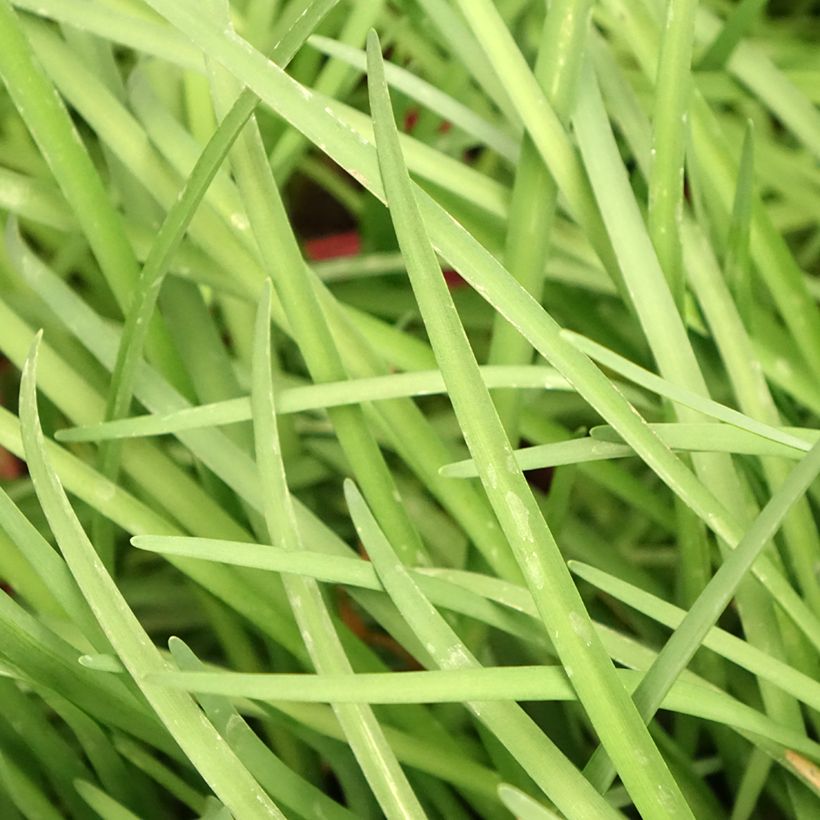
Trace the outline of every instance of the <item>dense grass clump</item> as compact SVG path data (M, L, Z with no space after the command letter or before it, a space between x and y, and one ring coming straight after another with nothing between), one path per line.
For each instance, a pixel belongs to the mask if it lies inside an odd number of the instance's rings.
M820 24L811 2L633 0L0 0L0 349L4 362L0 416L0 818L305 818L523 818L817 818L820 814L820 220Z

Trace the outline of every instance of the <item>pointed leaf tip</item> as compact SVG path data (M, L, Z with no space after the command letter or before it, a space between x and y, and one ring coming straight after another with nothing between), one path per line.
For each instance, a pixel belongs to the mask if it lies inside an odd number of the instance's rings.
M371 28L368 32L366 40L366 45L369 59L371 59L375 56L374 53L381 54L381 49L380 40L378 34L374 28Z

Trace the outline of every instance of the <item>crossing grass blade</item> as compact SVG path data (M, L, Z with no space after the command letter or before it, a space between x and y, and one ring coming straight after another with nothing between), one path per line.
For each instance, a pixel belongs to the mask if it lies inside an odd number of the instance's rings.
M281 196L265 154L258 126L252 120L231 158L248 205L248 216L269 275L274 279L279 293L295 324L298 343L314 381L341 381L348 376L297 243L288 222ZM424 548L416 530L397 499L398 493L377 445L365 424L361 408L339 406L331 416L348 460L367 491L374 500L385 524L415 560L424 554ZM230 77L222 76L215 79L214 90L217 101L229 99L235 84Z
M776 533L793 504L802 497L820 472L820 442L818 442L794 470L752 524L744 537L714 575L690 608L686 616L664 647L633 694L633 698L644 719L649 720L658 706L663 693L688 665L710 628L714 625L733 597L757 558ZM603 788L610 786L615 773L600 750L594 754L585 770L591 781Z
M269 546L173 536L138 536L132 539L134 546L151 551L310 577L324 582L375 590L383 590L375 570L367 563L355 558L336 558L307 551L293 555ZM456 570L434 569L410 570L410 575L428 599L438 607L472 616L512 634L517 634L536 644L544 641L535 628L523 631L515 621L499 620L492 610L476 605L475 598L459 595L460 590L528 616L535 622L539 616L531 596L526 588L488 576ZM755 675L766 679L815 708L820 704L820 687L808 676L724 631L712 628L704 637L703 645ZM644 590L618 580L615 576L577 561L568 563L572 572L665 626L678 627L685 612Z
M295 554L261 545L196 538L153 536L138 536L131 540L135 547L168 555L175 555L276 572L293 574L359 589L382 591L382 586L371 566L357 559L305 551ZM437 605L468 616L538 644L543 643L543 636L533 625L524 625L518 619L505 617L496 606L471 589L462 587L437 578L414 572L414 578L428 597Z
M488 704L506 701L569 701L577 698L562 668L556 666L487 668L466 666L432 671L344 675L272 675L212 672L167 672L156 675L155 680L173 688L236 699L249 698L277 703L295 702L312 703L342 702L351 704L480 703L485 711ZM773 721L723 693L717 692L703 682L697 683L688 680L675 683L664 697L663 709L717 721L747 732L756 732L765 740L786 749L792 748L816 761L820 757L820 745L794 732L785 731ZM627 687L633 689L639 681L640 674L630 670L618 673Z
M715 452L800 459L811 447L811 442L817 440L816 431L791 429L782 433L801 443L796 447L789 447L741 430L719 424L677 423L663 423L650 425L658 437L672 449L680 451ZM593 427L590 436L552 444L538 445L513 451L520 469L528 470L594 461L627 457L634 453L610 426ZM442 467L442 474L449 477L467 478L478 475L475 460L465 460Z
M322 815L335 820L352 820L352 814L290 769L263 741L240 714L230 699L216 695L199 695L198 699L209 718L243 762L270 794L280 801L283 805L303 814L315 811L320 806ZM183 670L197 671L204 666L189 647L179 638L172 638L169 642L170 651L178 667Z
M764 0L741 0L729 14L720 31L703 51L696 62L699 70L715 70L725 65L735 47L751 27L766 4Z
M388 81L393 88L406 94L441 116L447 121L462 129L469 135L481 140L507 160L514 163L518 154L518 145L514 137L483 118L457 100L443 93L433 85L424 82L410 72L391 64L386 64L385 68ZM344 61L362 71L366 70L366 55L363 51L349 47L332 39L316 35L309 39L308 44L325 54Z
M413 396L435 395L446 391L440 371L428 370L336 382L280 388L277 413L281 415L338 406ZM91 441L173 433L180 430L225 425L248 420L252 417L248 398L238 398L192 408L162 417L153 415L101 423L97 425L60 431L56 437L62 441ZM541 390L547 389L564 390L571 389L564 378L553 369L531 365L515 366L487 365L480 370L489 389L507 388Z
M575 346L596 361L625 378L644 388L704 415L792 447L800 447L801 443L793 437L756 419L713 401L663 378L629 361L616 353L593 341L571 331L565 330L561 334Z
M135 13L137 9L116 8L112 6L94 3L90 4L69 0L46 0L39 2L28 0L13 0L14 7L79 29L103 37L107 40L162 58L182 68L200 70L202 66L202 57L185 38L168 26Z

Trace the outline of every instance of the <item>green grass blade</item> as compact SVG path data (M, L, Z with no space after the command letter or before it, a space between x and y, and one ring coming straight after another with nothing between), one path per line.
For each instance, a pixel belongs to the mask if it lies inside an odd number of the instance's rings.
M277 414L282 415L346 405L408 397L433 395L447 392L439 370L430 370L293 387L283 386L278 393ZM224 425L249 420L251 416L250 401L243 397L191 408L163 416L152 415L101 423L97 425L60 431L56 438L61 441L87 441L173 433L181 430ZM481 368L482 376L489 389L507 388L541 390L571 390L565 379L553 369L531 365L489 365Z
M170 687L233 698L248 698L273 701L331 702L335 696L341 702L378 704L382 703L504 701L575 698L574 692L560 666L530 666L526 667L468 667L439 670L347 675L261 674L203 671L197 672L167 672L157 676L157 680Z
M481 51L480 46L470 29L468 22L444 0L417 0L419 4L438 30L442 39L472 75L485 92L512 123L516 122L515 109L510 99L508 90Z
M558 188L529 135L525 136L516 170L505 242L504 262L510 273L539 301L544 282L545 264L551 253L552 230L557 208ZM583 58L592 4L586 0L564 0L551 4L546 18L534 70L534 74L558 117L566 122L569 118L579 71ZM490 364L515 364L529 362L532 357L532 346L501 316L495 315L488 358ZM505 391L495 396L495 404L503 425L513 444L517 443L521 398L517 391Z
M520 820L556 820L559 816L533 799L525 793L506 783L499 785L499 796L509 810Z
M759 677L766 678L794 696L814 704L820 695L816 682L806 675L723 630L713 628L703 640L703 645ZM580 562L571 561L570 566L573 572L593 585L648 616L672 628L677 628L685 617L686 611L664 601L639 588L624 582L607 573Z
M144 344L164 278L200 203L203 199L229 151L253 112L257 99L249 90L239 97L219 124L203 150L177 198L169 210L152 246L130 300L116 361L111 378L104 420L114 420L128 414L137 370L142 356ZM285 38L278 43L274 56L286 65L301 43L300 36L307 37L311 29L302 29L303 25L316 24L335 3L324 0L307 7L296 28L290 29ZM114 478L118 471L121 450L116 443L103 444L100 455L101 468L104 475Z
M554 467L627 457L632 453L627 445L606 441L600 441L590 438L579 438L555 443L523 448L512 452L516 463L520 470L539 469L545 467ZM441 471L443 476L451 478L471 478L480 476L480 468L475 458L445 465Z
M106 651L109 647L107 640L102 633L64 562L14 503L5 491L0 490L0 519L3 529L10 538L14 540L32 568L42 580L64 611L82 631L91 644L101 651Z
M580 776L577 770L517 706L507 703L480 702L467 704L476 718L482 721L517 758L519 763L557 806L573 817L614 817L618 816ZM415 585L376 523L354 485L348 481L346 485L346 496L353 519L384 586L404 617L423 641L436 664L443 670L476 669L482 668L451 628L441 617Z
M738 43L748 32L766 5L766 0L741 0L729 13L720 31L703 51L697 62L698 69L704 71L720 69L728 62L734 49Z
M107 820L138 820L138 817L115 799L93 784L83 780L77 780L75 784L76 790L94 811Z
M38 783L22 768L17 764L13 757L4 751L0 751L0 783L11 801L20 811L27 818L34 816L43 820L60 820L61 814L52 804L51 800L40 788Z
M246 697L278 703L294 702L321 703L330 702L384 704L430 702L476 704L485 715L507 711L512 719L515 714L509 701L574 700L578 697L561 667L553 666L487 668L458 662L440 670L430 671L348 675L266 674L214 672L164 672L151 678L172 688L236 698ZM668 691L663 708L725 723L743 731L756 731L767 741L796 750L814 759L820 759L820 745L796 732L787 729L748 706L708 685L687 680L678 682ZM635 689L641 673L623 669L619 674L628 690Z
M13 0L14 7L69 25L119 44L153 55L183 68L201 71L203 62L201 55L188 41L171 27L107 4L77 0Z
M281 458L271 373L270 332L270 300L271 284L267 283L258 309L254 343L252 403L256 457L262 483L267 489L265 496L265 518L271 538L287 550L301 550L301 540ZM403 818L423 818L425 814L391 751L371 710L364 706L337 706L335 711L353 750L380 804L388 817ZM285 586L296 619L314 665L320 672L348 674L352 671L316 582L305 578L291 576L285 579Z
M651 424L652 429L672 448L694 450L698 449L760 455L776 455L797 460L810 450L813 443L817 441L820 431L803 428L782 428L778 431L784 437L788 436L794 443L788 446L738 428L718 423L672 423ZM593 427L589 434L594 438L607 441L619 441L620 437L609 426Z
M399 66L388 63L385 67L387 79L391 86L425 106L468 134L480 140L513 164L518 157L519 147L514 137L472 110L459 101L442 92L435 86L422 80ZM344 61L363 72L366 68L366 54L361 50L352 48L329 38L316 35L309 39L308 44L325 54Z
M137 536L131 540L135 547L165 555L180 556L281 573L287 573L315 579L326 583L339 584L354 588L377 591L384 590L375 572L368 563L355 558L324 554L303 550L296 554L264 545L208 539L173 536ZM528 629L519 622L506 617L492 604L470 590L411 570L415 580L423 591L435 604L477 619L512 634L518 634L533 642L543 642L543 637L533 625Z
M117 738L115 744L118 752L135 767L194 812L202 811L206 802L206 797L188 784L184 779L140 745L126 738Z
M752 289L750 263L750 238L754 197L754 130L750 120L746 127L738 174L737 183L727 243L727 249L724 267L726 278L738 307L738 311L748 328L752 320L751 306L752 302Z
M367 31L379 18L385 7L384 0L355 0L337 35L337 40L349 46L361 47ZM270 165L278 183L284 184L293 172L308 145L302 135L286 130L280 137L270 154ZM315 91L329 99L337 99L347 93L361 76L342 61L331 59L319 71L313 84Z
M664 423L650 425L652 429L665 444L674 450L698 452L717 452L763 456L774 456L799 460L811 447L811 443L817 440L816 431L791 428L783 433L800 442L799 447L788 447L745 431L719 424L703 423ZM627 457L634 453L610 426L594 427L589 437L524 448L514 451L516 462L522 470L528 470ZM455 478L468 478L478 476L476 461L470 459L446 465L442 470L442 475Z
M235 751L237 755L272 796L286 806L303 815L308 815L320 805L322 814L334 820L352 820L351 812L341 806L297 774L280 759L253 730L237 710L229 699L216 695L199 695L199 700L209 718ZM177 638L172 638L168 643L175 661L181 670L196 671L205 667L184 642Z
M661 396L698 412L790 447L802 447L801 441L779 429L691 391L638 366L601 345L581 335L565 330L561 335L591 358L630 381Z
M773 114L779 118L816 158L820 157L820 113L817 108L774 64L762 50L748 40L737 45L727 67ZM709 31L714 31L713 20L708 20ZM707 16L702 8L701 15L706 24ZM702 30L706 31L706 25L701 25Z
M96 721L62 697L47 690L39 690L38 693L44 701L72 731L96 775L99 783L110 795L124 804L146 813L159 811L155 794L150 794L143 784L126 765L105 732Z
M16 16L8 1L4 0L0 6L0 73L18 109L24 114L27 125L49 163L55 178L90 244L122 309L128 304L130 289L137 278L136 261L123 231L120 217L112 206L99 176L71 121L64 104L37 63Z
M58 794L66 811L79 820L93 820L93 814L76 795L73 783L77 778L87 778L92 776L84 761L77 758L74 750L51 722L39 703L20 690L16 681L3 678L0 682L0 693L8 716L13 715L12 727L14 740L19 741L44 775L44 779L54 794Z
M655 87L655 102L653 114L653 134L649 180L648 229L660 263L679 309L683 307L684 284L680 230L683 210L684 184L684 159L687 131L687 114L691 82L690 69L694 31L694 18L697 5L696 0L670 0L667 6L664 30L661 38Z
M663 695L689 663L705 637L728 605L756 559L775 535L792 505L806 493L808 488L820 472L820 441L793 471L753 523L742 540L726 559L690 608L685 618L669 639L633 695L636 704L645 720L650 720L659 706ZM600 749L593 756L585 770L591 781L603 788L610 786L615 773Z
M292 230L288 222L284 206L267 160L258 127L252 119L231 157L247 207L249 219L267 270L272 277L295 330L297 340L312 377L317 382L344 380L348 376ZM331 419L353 470L374 503L384 524L413 559L418 560L424 553L424 548L416 531L397 499L398 493L379 449L364 421L361 408L340 406L332 412ZM225 99L230 96L234 83L225 77L214 87L218 97Z
M599 87L591 66L587 65L583 74L582 85L573 120L583 159L597 197L642 328L662 374L667 378L697 392L706 393L705 385L673 297L634 196L610 126Z
M665 810L686 817L689 812L663 762L642 725L638 726L631 703L614 675L614 669L594 635L585 610L549 530L520 471L511 462L511 448L479 374L478 367L443 280L435 255L424 228L401 154L376 35L370 35L368 43L370 94L381 172L399 244L406 259L411 282L458 419L478 467L484 488L536 601L548 631L562 661L573 670L575 684L581 700L604 743L624 762L620 773L639 806L646 802L647 812ZM626 758L638 748L646 757L646 767L637 771ZM584 681L596 680L594 698Z
M251 112L240 105L234 108L215 131L174 204L168 212L153 244L132 294L109 387L105 411L105 420L116 420L128 414L131 404L136 373L142 358L145 342L164 278L170 267L171 260L180 245L198 206ZM115 440L103 444L99 456L102 474L116 480L121 458L121 447ZM95 529L95 541L98 545L104 540L100 527Z
M755 750L750 756L732 808L731 820L744 820L752 815L760 799L762 792L769 777L772 764L771 759L759 750Z
M758 196L753 207L751 242L751 255L757 270L769 290L781 316L791 333L792 341L802 353L805 360L816 376L820 371L814 352L820 344L820 320L801 271L784 239L774 226ZM708 179L714 196L728 215L731 209L737 181L737 165L734 152L715 122L713 113L702 97L696 91L690 113L693 143L704 178Z
M9 212L61 230L66 230L74 227L75 222L63 197L55 188L36 179L2 168L0 174L0 205Z
M600 255L611 275L619 279L618 268L612 257L610 244L585 172L558 116L549 103L493 3L488 0L458 0L458 4L493 68L504 82L517 113L521 118L534 144L569 205L571 212L587 232L589 241Z
M30 470L40 499L78 585L91 606L112 644L150 704L191 760L224 803L238 813L253 817L284 817L198 711L192 700L144 682L144 674L164 670L165 664L101 564L72 510L46 455L37 411L35 374L38 339L35 343L23 375L20 400L23 417L22 431Z

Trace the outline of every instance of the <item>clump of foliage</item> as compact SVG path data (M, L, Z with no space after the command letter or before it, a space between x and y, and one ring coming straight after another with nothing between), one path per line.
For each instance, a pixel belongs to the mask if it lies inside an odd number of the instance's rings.
M820 60L813 3L703 0L0 0L0 207L5 225L0 261L3 483L0 500L0 818L506 818L816 818L820 812L820 537L820 310Z

